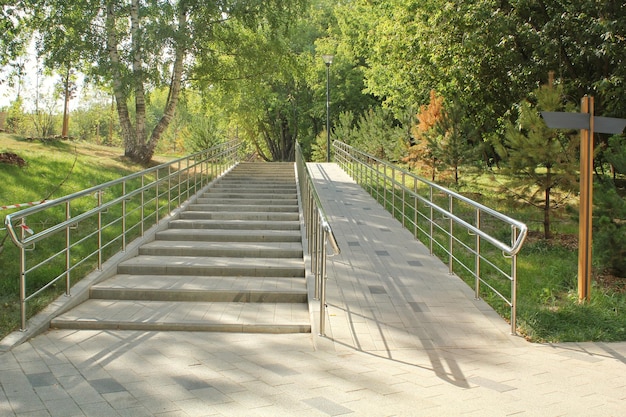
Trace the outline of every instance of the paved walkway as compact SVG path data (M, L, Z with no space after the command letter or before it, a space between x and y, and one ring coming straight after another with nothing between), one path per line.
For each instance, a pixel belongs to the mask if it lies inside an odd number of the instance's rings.
M329 260L327 338L304 334L273 335L173 332L97 331L50 331L0 355L0 416L339 416L621 416L626 414L626 343L607 344L597 343L537 345L509 335L509 326L480 301L474 301L472 292L435 259L333 163L311 166L343 253Z

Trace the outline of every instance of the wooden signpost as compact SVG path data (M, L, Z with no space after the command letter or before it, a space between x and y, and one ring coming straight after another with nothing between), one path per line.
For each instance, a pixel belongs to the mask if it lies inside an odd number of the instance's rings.
M626 119L594 116L594 97L586 96L581 99L581 113L551 112L540 112L548 128L579 129L581 132L580 155L580 194L579 227L578 278L578 293L580 301L590 301L592 269L592 219L593 181L594 133L621 134L626 126Z

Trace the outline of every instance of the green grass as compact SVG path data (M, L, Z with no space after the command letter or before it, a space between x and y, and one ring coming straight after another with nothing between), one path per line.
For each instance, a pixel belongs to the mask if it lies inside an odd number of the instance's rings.
M507 199L503 196L502 189L510 179L496 172L469 174L460 185L443 184L472 199L527 224L531 232L518 256L517 313L517 331L529 340L536 342L626 341L626 278L616 279L617 285L601 284L602 271L594 270L595 276L590 303L578 302L577 279L577 249L576 240L578 228L576 216L577 202L573 197L552 214L552 231L555 238L548 241L543 239L543 213L537 208ZM510 307L491 292L482 288L481 295L503 318L510 318ZM385 191L373 174L363 186L382 204ZM403 208L399 202L401 192L396 191L395 217L402 222L402 212L411 219L415 210L410 200ZM490 271L482 267L482 275L487 276L490 283L506 296L510 295L509 283L497 278L490 278ZM455 261L454 272L473 288L474 278ZM455 249L455 256L471 270L474 264L474 257ZM459 229L456 238L471 246L471 237ZM505 241L510 231L494 229L491 233ZM447 264L448 255L435 245L434 253ZM471 218L471 212L464 213L463 207L456 207L454 211L466 219ZM445 246L447 238L440 233L435 233L439 242ZM501 268L506 268L506 264L500 264L499 255L492 250L495 260ZM430 243L420 231L416 236L426 244ZM445 207L448 202L440 199L436 202ZM385 207L392 213L392 204L388 202ZM391 200L391 191L387 190L387 201ZM411 225L404 225L415 234ZM444 225L444 221L438 220L439 225ZM491 249L481 248L485 252Z
M0 205L10 205L57 198L142 170L141 166L129 163L123 156L123 150L86 143L77 143L65 141L52 141L43 143L38 141L27 141L17 136L0 133L0 152L9 152L17 154L26 161L27 165L21 168L14 165L0 164ZM0 236L0 338L19 327L19 251L7 236L6 231L2 230ZM94 254L97 244L95 237L90 237L71 251L73 264L84 261L71 272L73 284L96 267L97 260ZM66 263L62 254L28 276L26 290L30 293L42 287L42 283L61 274ZM59 234L37 244L37 252L29 253L29 265L36 264L60 249L65 243L64 234ZM27 304L27 317L33 315L64 291L66 282L62 279ZM65 217L64 209L60 208L30 217L28 226L35 230L40 230ZM121 249L121 240L114 224L110 229L105 231L103 241L112 243L105 249L106 257ZM94 207L96 203L95 197L89 196L73 202L72 211L81 212ZM89 234L92 219L79 224L72 232L72 241L76 242ZM119 209L115 208L103 216L103 222L110 222L119 216ZM139 235L140 230L134 229L126 235L128 242ZM6 215L17 210L0 210L2 226ZM129 223L136 222L137 213L131 213ZM161 163L172 158L156 157L156 162ZM137 205L137 201L130 201L129 209Z

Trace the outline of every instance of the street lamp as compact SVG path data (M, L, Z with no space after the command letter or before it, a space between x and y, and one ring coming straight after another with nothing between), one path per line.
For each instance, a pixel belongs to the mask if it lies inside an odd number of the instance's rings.
M329 85L329 76L330 66L333 61L334 55L324 54L322 57L326 66L326 76L327 80L326 87L326 119L327 141L327 159L326 157L327 162L330 162L330 153L331 155L330 147L330 108Z

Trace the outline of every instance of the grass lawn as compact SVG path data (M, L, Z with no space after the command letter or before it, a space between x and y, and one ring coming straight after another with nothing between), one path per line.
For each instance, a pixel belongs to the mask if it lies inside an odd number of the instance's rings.
M20 137L0 132L0 154L8 153L15 154L26 163L21 167L15 164L0 163L0 207L57 198L145 169L138 165L130 163L123 157L123 149L101 146L89 143L62 140L38 141L28 141ZM17 209L0 211L1 228L0 233L0 338L19 327L19 253L4 229L4 217ZM39 310L56 297L59 292L52 291L29 303L29 315ZM162 163L172 158L164 157L155 157L155 163Z
M594 268L590 303L578 302L578 200L576 195L568 195L560 206L551 212L551 226L552 238L548 240L543 239L543 211L525 204L513 204L503 198L502 187L508 180L497 173L481 174L465 185L481 195L481 203L505 212L509 216L525 222L531 231L518 258L518 325L521 333L531 341L541 342L588 341L626 341L626 277L615 277L598 268Z
M543 211L528 204L507 198L505 189L511 179L495 170L490 172L467 172L459 184L446 183L446 176L442 174L440 183L484 205L525 223L529 228L529 235L518 257L517 314L518 332L529 340L536 342L595 341L626 341L626 277L614 277L595 267L592 284L591 299L589 303L579 303L577 286L578 252L578 230L577 209L578 201L575 195L564 195L561 204L551 214L551 225L552 239L546 240L543 236ZM504 305L499 299L486 297L487 301L504 317L509 317L509 307ZM474 279L465 275L461 268L454 269L471 287Z

